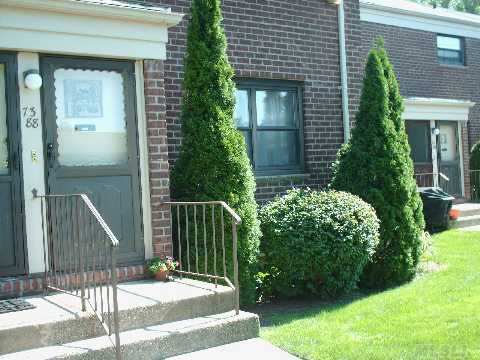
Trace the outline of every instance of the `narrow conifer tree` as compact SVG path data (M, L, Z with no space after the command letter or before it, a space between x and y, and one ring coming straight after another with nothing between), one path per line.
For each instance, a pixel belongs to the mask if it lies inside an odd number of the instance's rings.
M227 202L242 217L242 223L239 228L238 249L241 298L243 304L253 303L255 299L255 286L254 275L258 251L260 232L257 217L257 207L254 196L255 190L255 183L243 136L235 127L233 117L235 102L235 85L232 79L234 74L228 60L226 51L227 43L225 34L221 24L222 19L219 0L193 0L187 34L187 45L183 86L182 123L183 141L179 157L174 166L171 176L172 197L176 200L195 201L221 200ZM231 241L226 238L228 268L231 268ZM221 256L218 256L218 269L221 269ZM231 269L228 275L232 278Z
M386 50L384 46L384 42L383 38L378 38L376 45L377 49L384 71L388 86L389 94L389 117L393 122L399 138L399 143L404 149L404 154L411 154L411 149L408 140L408 136L405 129L405 122L402 116L404 109L403 99L401 95L399 86L394 69L390 61ZM404 169L408 172L405 176L407 190L409 191L409 200L408 207L413 211L414 224L410 224L416 228L409 231L412 235L416 231L423 231L425 227L425 222L423 212L423 203L417 190L417 186L414 177L414 165L411 156L407 156L405 160L407 165ZM407 183L410 178L410 184Z
M366 66L359 112L356 118L356 125L349 143L345 146L339 152L330 186L335 189L350 192L359 196L374 207L381 222L380 234L381 238L372 262L366 268L362 278L363 285L370 287L379 287L395 285L411 279L415 273L418 262L423 228L423 219L418 217L421 212L413 176L413 168L408 145L406 141L404 126L401 120L402 104L393 70L389 71L387 54L375 48L370 51Z

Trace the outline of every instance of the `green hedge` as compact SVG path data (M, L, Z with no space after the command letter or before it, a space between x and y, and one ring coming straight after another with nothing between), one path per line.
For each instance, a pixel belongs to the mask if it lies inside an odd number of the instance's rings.
M343 192L332 191L322 192L294 189L282 197L278 197L261 209L260 216L263 235L261 243L261 261L262 271L258 277L262 297L294 297L304 295L313 295L333 297L347 293L355 288L365 266L372 256L379 239L379 223L373 208L356 196Z

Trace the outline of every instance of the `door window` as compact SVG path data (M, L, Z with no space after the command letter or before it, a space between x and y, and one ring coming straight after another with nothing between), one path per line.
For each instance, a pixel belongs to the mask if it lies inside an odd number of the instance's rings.
M456 130L454 126L450 125L440 125L440 134L439 138L441 162L453 162L457 161L457 149L456 142L457 144L456 134Z
M6 95L5 91L6 87L5 78L5 65L0 63L0 175L7 175L9 172L8 153L7 120L7 116Z
M128 159L127 144L127 135L124 103L123 78L120 73L112 71L82 70L60 68L54 71L56 116L58 143L58 163L63 166L84 166L117 165L126 164Z

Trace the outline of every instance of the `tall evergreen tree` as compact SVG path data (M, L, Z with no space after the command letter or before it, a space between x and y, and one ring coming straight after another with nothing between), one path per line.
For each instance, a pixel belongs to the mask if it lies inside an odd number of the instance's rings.
M182 121L183 141L179 158L175 164L171 174L172 196L175 200L196 201L224 200L242 217L242 223L239 228L238 243L239 270L242 304L252 303L255 299L254 268L257 260L260 232L257 217L257 206L254 198L255 183L243 136L236 129L233 119L235 100L234 93L233 70L229 63L226 51L227 43L225 34L221 24L222 19L219 0L192 0L191 16L187 32L187 45L183 86ZM231 262L231 247L227 247L227 261ZM231 241L226 241L227 246Z
M380 234L381 238L372 262L366 267L362 281L365 286L372 287L389 286L401 283L410 279L414 276L418 262L423 222L419 217L418 196L415 192L416 188L413 178L413 166L403 124L401 120L402 104L393 70L384 51L375 48L370 51L366 66L359 112L356 118L356 124L349 143L339 151L337 161L334 166L334 173L330 186L335 189L350 192L359 196L374 207L381 222Z
M386 78L389 92L389 117L393 123L397 132L399 142L405 153L410 154L411 150L407 134L405 128L405 122L402 116L404 109L403 99L401 95L399 86L394 69L390 61L386 50L384 46L384 42L383 38L379 38L376 43L376 47L384 70L384 74ZM409 173L405 175L407 191L409 191L409 201L408 206L413 212L414 223L406 223L414 227L408 232L415 233L415 229L423 231L425 227L425 222L423 212L423 203L417 191L417 186L414 177L414 165L411 156L408 156L405 161L407 166L405 170ZM410 178L410 184L407 183Z

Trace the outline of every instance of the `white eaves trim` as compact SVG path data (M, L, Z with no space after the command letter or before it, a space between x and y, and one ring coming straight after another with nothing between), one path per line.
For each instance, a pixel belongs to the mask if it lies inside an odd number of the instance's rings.
M418 12L410 10L398 8L365 2L360 2L360 21L371 22L381 24L431 32L480 39L480 28L479 23L465 19L446 17L433 13Z
M406 120L425 120L448 121L468 121L470 108L476 105L474 102L469 101L446 99L424 98L408 98L404 100L405 110L402 117Z
M178 24L184 15L173 13L168 9L157 7L146 7L123 4L119 2L100 0L0 0L0 6L8 6L20 8L39 10L62 13L70 15L70 14L117 19L122 19L127 21L148 22L170 26Z
M0 0L0 49L30 52L52 53L133 59L166 59L166 44L168 40L168 27L178 24L184 15L160 8L131 7L114 5L114 1L108 4L103 2L88 0Z

